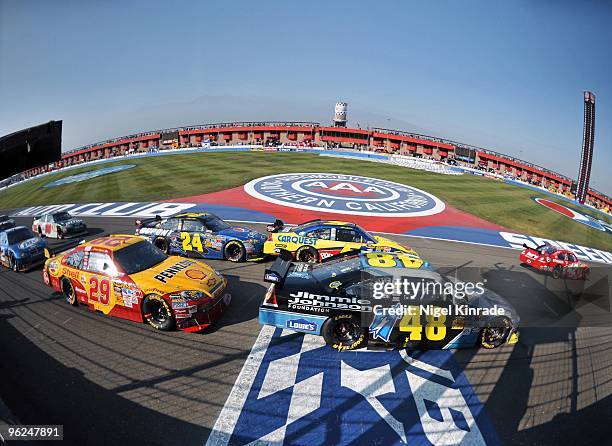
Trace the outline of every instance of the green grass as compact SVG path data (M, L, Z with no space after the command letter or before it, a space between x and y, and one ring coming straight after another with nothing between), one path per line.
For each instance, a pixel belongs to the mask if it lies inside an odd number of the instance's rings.
M556 239L612 251L612 236L577 223L534 202L532 198L538 196L551 199L548 195L498 181L470 175L456 176L445 176L386 164L340 158L319 158L313 154L246 152L225 152L221 153L200 153L130 159L105 164L105 166L121 164L138 164L135 168L122 172L110 174L82 182L43 189L44 185L56 179L99 168L98 166L90 166L51 175L12 187L0 193L0 210L35 205L107 201L151 201L202 194L239 186L258 177L280 173L303 172L324 172L363 175L399 182L428 191L454 207L518 232L547 238ZM601 214L591 213L596 217L602 219ZM563 200L554 200L567 205Z

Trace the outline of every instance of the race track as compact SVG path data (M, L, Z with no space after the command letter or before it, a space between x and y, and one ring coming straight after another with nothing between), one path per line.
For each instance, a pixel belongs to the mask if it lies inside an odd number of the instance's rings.
M89 444L204 445L260 331L256 311L266 289L262 280L265 264L208 261L228 278L234 301L218 325L201 334L157 332L147 326L111 318L68 305L43 284L40 268L21 275L0 268L0 372L0 396L23 424L63 424L68 445ZM499 440L506 444L568 444L605 442L612 430L609 421L612 417L612 329L603 316L584 305L578 313L595 328L571 328L566 324L558 324L557 328L522 328L520 344L490 351L466 350L453 352L454 360L480 400ZM547 283L547 278L519 266L515 250L397 236L388 236L412 245L425 259L438 266L458 266L472 274L476 266L491 288L505 297L542 327L568 314L575 315L578 305ZM91 237L104 233L134 233L132 218L86 218ZM610 275L610 267L599 267L595 280ZM31 225L31 218L17 218L16 224Z

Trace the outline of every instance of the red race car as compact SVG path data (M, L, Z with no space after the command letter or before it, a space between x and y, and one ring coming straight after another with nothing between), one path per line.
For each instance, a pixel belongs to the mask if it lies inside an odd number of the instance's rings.
M590 270L588 265L578 260L577 256L572 251L560 249L549 244L544 244L533 248L523 244L524 249L519 256L521 263L542 271L550 272L553 278L587 279Z

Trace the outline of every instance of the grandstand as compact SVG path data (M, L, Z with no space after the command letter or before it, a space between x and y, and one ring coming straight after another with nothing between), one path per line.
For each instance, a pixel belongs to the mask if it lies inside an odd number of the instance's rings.
M401 155L428 160L443 161L454 159L462 165L543 187L553 192L569 196L572 183L571 178L526 161L487 149L431 136L395 130L376 128L369 129L324 126L315 122L232 122L200 125L159 130L130 135L85 146L63 153L60 162L23 172L23 178L51 170L98 159L154 150L159 148L212 146L235 145L263 145L278 144L332 148L345 148ZM612 209L612 198L593 189L589 189L586 204L602 209ZM171 146L165 146L162 135L178 132L178 143Z

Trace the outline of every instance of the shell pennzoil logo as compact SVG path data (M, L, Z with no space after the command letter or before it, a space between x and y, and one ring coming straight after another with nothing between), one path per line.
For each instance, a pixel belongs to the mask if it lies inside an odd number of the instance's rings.
M297 173L266 176L254 180L243 186L246 193L258 199L279 205L308 210L351 215L386 217L421 217L437 214L445 210L445 204L435 196L419 189L406 185L385 180L355 175L316 173Z
M201 281L207 278L207 274L204 272L200 270L194 269L190 269L186 270L185 275L189 278L195 280L199 280Z

